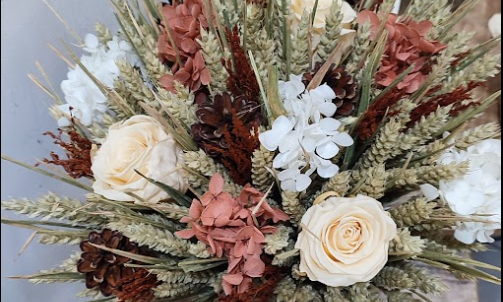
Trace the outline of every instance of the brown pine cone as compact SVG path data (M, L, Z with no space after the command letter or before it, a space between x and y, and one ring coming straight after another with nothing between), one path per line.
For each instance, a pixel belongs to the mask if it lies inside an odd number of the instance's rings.
M208 149L206 145L212 145L224 149L228 149L223 133L226 128L231 132L233 125L233 120L232 111L234 111L242 123L252 129L253 126L260 125L262 118L260 105L254 100L250 100L243 96L232 98L229 94L225 93L224 94L215 96L212 102L207 95L198 94L196 100L199 107L196 114L200 122L193 125L191 129L194 139L203 150L209 155L213 157L217 157L218 153Z
M118 232L105 229L101 233L95 232L90 233L88 240L81 242L80 246L83 252L77 266L78 271L86 275L86 286L90 289L98 287L101 293L106 297L113 295L120 288L123 279L127 278L135 274L135 268L127 267L123 264L132 263L132 259L114 254L92 246L91 243L97 245L103 245L109 248L116 249L137 254L140 252L138 245L129 241L130 240Z
M333 65L326 74L321 83L326 84L333 89L337 97L332 101L338 107L335 116L338 118L352 115L356 108L359 100L358 85L354 77L347 72L345 66L337 66ZM312 72L304 74L304 82L307 86L314 76L323 65L321 62L316 64L316 65Z

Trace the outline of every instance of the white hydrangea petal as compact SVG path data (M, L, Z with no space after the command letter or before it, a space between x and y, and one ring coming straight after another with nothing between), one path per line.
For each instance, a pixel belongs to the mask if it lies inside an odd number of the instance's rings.
M501 13L500 13L493 15L490 19L488 23L489 28L492 36L495 37L500 36L501 34L501 20L502 18Z
M481 229L483 230L479 230L476 234L476 238L478 242L483 243L492 243L495 241L494 238L490 237L494 234L494 231L492 230L487 230Z
M282 183L281 184L281 188L283 191L287 191L296 192L297 189L295 180L291 179L280 182Z
M340 149L335 143L331 142L328 142L321 145L320 145L316 148L316 152L321 158L326 159L330 159L334 157L339 153Z
M310 137L305 137L302 141L302 143L301 144L305 151L309 153L314 152L316 148L318 140Z
M300 171L296 169L287 169L283 171L282 171L278 174L278 178L280 181L284 181L288 179L295 179L299 174L300 176Z
M305 91L305 86L301 80L302 76L298 76L292 75L290 77L290 81L286 82L283 82L279 87L279 93L287 99L294 99L296 98Z
M280 168L284 168L288 166L293 162L298 160L301 155L302 157L302 150L298 149L300 150L292 150L288 152L284 153L280 153L274 158L273 163L273 167L277 169Z
M309 92L310 96L315 99L322 101L331 101L336 98L335 91L326 84L324 84L310 91Z
M421 191L424 196L425 196L426 200L431 201L435 200L440 197L440 193L438 189L432 185L430 184L425 184L420 186Z
M300 141L302 138L301 133L297 132L291 132L284 136L281 140L279 146L279 150L282 154L283 153L298 149L300 148ZM280 139L278 138L280 137L276 136L276 140Z
M334 103L330 102L328 102L321 104L317 105L317 109L318 109L320 113L326 117L330 117L334 115L336 113L337 107Z
M354 140L353 139L348 133L344 132L339 132L333 136L333 140L336 144L340 146L347 147L351 146L354 144Z
M476 233L468 230L464 230L457 228L454 235L457 240L465 244L469 244L468 245L475 243L476 239Z
M259 135L259 140L262 146L269 151L274 151L278 148L280 141L274 132L275 131L269 130Z
M334 176L338 173L340 168L336 165L335 164L331 164L327 166L320 166L317 168L317 172L319 176L326 179L330 178Z
M275 151L279 146L284 136L288 134L293 129L294 125L286 116L279 116L274 122L271 130L265 132L259 135L259 140L266 149L270 151Z
M99 45L99 40L95 35L91 34L87 34L85 37L85 44L87 48L89 48L93 49L98 47Z
M72 125L71 121L67 118L66 117L62 117L58 119L57 122L59 128L70 127Z
M333 118L323 118L319 123L319 127L325 132L323 133L335 131L339 129L342 124L341 123L341 122Z
M312 182L312 181L310 177L304 174L300 174L296 179L296 190L297 192L301 192L307 189Z

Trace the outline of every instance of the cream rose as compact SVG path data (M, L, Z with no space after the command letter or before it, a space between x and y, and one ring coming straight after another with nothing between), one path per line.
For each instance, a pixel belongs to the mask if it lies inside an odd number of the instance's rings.
M360 195L354 198L330 198L310 208L302 219L303 230L299 235L296 246L300 251L301 260L300 271L307 274L310 280L319 282L332 287L344 287L363 282L367 282L374 278L387 263L389 243L397 235L397 227L395 223L377 200Z
M314 21L313 23L313 27L316 31L320 31L324 30L326 22L326 18L330 13L330 9L333 2L336 1L341 7L343 17L342 24L348 25L356 19L357 15L356 11L352 8L350 4L345 1L341 0L319 0ZM291 4L290 6L291 10L294 15L298 23L301 19L304 11L311 12L315 6L316 0L291 0ZM355 31L345 28L343 28L341 34L344 35Z
M124 201L134 201L134 198L125 193L133 193L149 202L157 202L168 197L167 193L138 174L135 169L148 177L171 186L176 189L184 192L187 186L185 176L178 172L172 173L175 168L182 163L181 148L176 142L171 134L165 132L161 124L151 117L140 115L132 117L124 122L112 125L105 141L94 157L92 167L95 179L93 186L95 192L113 200Z

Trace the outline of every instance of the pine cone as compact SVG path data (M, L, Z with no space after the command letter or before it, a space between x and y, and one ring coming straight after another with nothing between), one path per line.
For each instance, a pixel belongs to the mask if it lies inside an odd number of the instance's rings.
M99 287L100 291L106 298L117 292L120 288L123 280L135 274L134 268L124 266L125 263L132 262L130 258L121 256L102 250L91 245L91 243L97 245L103 245L107 247L124 251L131 253L137 254L141 251L136 244L129 241L129 239L123 236L118 232L105 229L101 233L95 232L90 233L88 240L81 242L80 246L83 252L77 266L78 271L86 275L86 285L88 289Z
M337 107L337 111L335 117L343 117L350 116L355 110L359 100L358 85L355 78L347 72L345 66L338 66L332 65L328 72L326 74L322 81L322 84L326 84L334 90L336 97L333 101ZM318 62L312 72L304 74L304 81L307 86L322 66L324 64Z
M228 94L216 95L212 102L207 94L199 93L196 97L196 102L199 107L196 113L199 123L192 125L191 129L194 139L205 152L212 157L218 157L219 153L207 148L208 145L213 145L223 149L228 148L223 135L226 128L231 132L233 123L232 111L234 111L243 124L250 127L255 125L259 125L262 119L260 105L254 100L247 99L245 96L241 96L233 98Z

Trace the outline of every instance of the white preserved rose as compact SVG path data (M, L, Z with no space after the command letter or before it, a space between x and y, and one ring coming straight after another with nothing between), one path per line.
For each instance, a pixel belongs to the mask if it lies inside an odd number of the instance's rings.
M151 117L141 115L132 117L124 122L115 124L110 127L106 140L93 158L92 169L95 179L93 186L94 191L111 200L126 201L136 200L127 193L133 193L148 202L156 202L168 198L167 193L138 174L135 170L150 178L170 186L184 193L187 187L186 177L179 171L173 172L183 161L181 155L182 149L170 134L165 132L161 124Z

